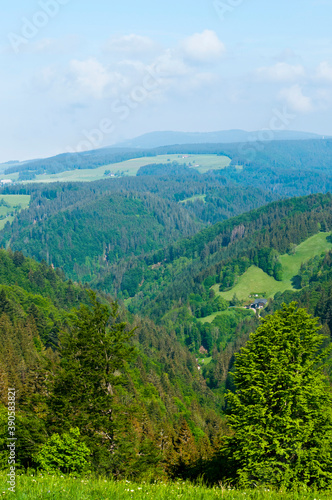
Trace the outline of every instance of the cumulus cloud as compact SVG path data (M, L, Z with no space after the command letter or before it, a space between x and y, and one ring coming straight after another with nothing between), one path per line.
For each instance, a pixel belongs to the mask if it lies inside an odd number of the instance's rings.
M313 105L312 101L310 97L304 95L301 86L296 84L288 88L282 89L279 94L279 98L285 101L292 110L300 113L304 113L309 112L313 110Z
M256 74L259 79L264 81L279 82L290 82L295 81L305 76L305 71L303 65L292 65L288 63L284 62L279 62L274 65L267 67L261 67L256 70Z
M156 62L158 66L160 75L166 78L169 77L182 77L188 75L192 71L190 67L171 49L167 49L162 55L157 58Z
M207 63L215 61L221 58L226 51L225 46L214 31L210 30L205 30L201 33L197 33L188 37L181 43L181 47L184 57L194 62Z
M117 84L123 82L123 78L121 74L117 72L109 72L106 67L94 58L90 58L84 61L74 60L71 61L68 75L68 79L72 85L78 87L78 90L91 96L98 99L102 98L104 96L104 92L107 86Z
M317 69L317 75L316 73L317 78L323 81L330 82L332 82L332 66L329 62L325 61L324 61L319 64L319 65Z

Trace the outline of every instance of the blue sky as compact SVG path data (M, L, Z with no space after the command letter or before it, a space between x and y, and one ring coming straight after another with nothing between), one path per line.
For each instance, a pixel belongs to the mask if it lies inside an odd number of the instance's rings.
M1 136L0 161L41 157L68 151L77 151L114 144L122 140L155 130L209 131L239 128L249 130L273 129L278 113L287 116L283 127L332 135L332 38L330 26L332 17L332 0L283 0L267 2L262 0L190 0L159 2L149 0L113 2L101 0L16 0L4 4L0 21L0 59L2 71L0 82Z

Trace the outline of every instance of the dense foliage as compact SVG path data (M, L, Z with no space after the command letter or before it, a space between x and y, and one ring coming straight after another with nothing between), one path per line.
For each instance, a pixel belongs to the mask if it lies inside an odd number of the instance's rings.
M235 369L235 380L236 392L227 394L231 412L229 423L235 433L228 441L225 449L234 465L237 480L241 486L260 484L289 487L312 486L322 489L329 488L332 480L332 394L327 377L323 373L320 365L327 352L319 352L325 338L320 334L320 325L303 309L296 309L296 304L292 303L272 315L268 315L247 343L236 356Z
M92 469L119 478L196 478L203 473L207 481L234 480L250 485L260 482L293 487L306 484L324 488L331 483L328 443L324 436L330 436L328 380L332 381L332 357L321 370L319 350L330 343L332 323L332 251L303 262L297 276L291 277L298 290L275 294L263 311L246 310L232 289L252 266L278 284L284 279L283 254L292 255L298 245L314 235L329 235L332 228L332 195L316 194L297 199L287 197L332 190L329 168L331 141L287 142L287 153L282 143L266 144L253 161L239 154L239 146L198 145L186 146L186 151L226 154L233 158L231 167L202 175L187 166L154 164L141 168L138 176L88 183L13 186L4 188L3 193L31 194L30 208L22 211L0 232L1 244L9 250L0 249L0 441L5 443L5 408L7 387L16 386L18 397L19 466L79 473ZM320 320L319 326L300 308L282 306L295 300ZM183 152L184 147L169 147L146 153ZM233 412L228 426L224 412L230 402ZM88 282L100 295L90 294L80 282ZM63 168L55 163L51 166L38 164L35 169ZM220 292L233 293L232 301L221 298ZM107 151L100 151L99 164L107 160ZM107 293L120 301L118 308ZM5 453L1 453L0 464L5 465ZM317 467L319 449L322 468ZM230 389L229 403L224 398ZM89 162L87 155L81 168ZM249 421L255 418L255 429Z
M151 321L130 317L131 328L125 324L125 311L116 311L115 305L106 297L96 299L79 286L62 280L51 267L23 257L19 252L13 253L2 250L2 283L14 281L16 275L16 285L2 284L0 294L1 313L0 318L0 414L1 444L6 441L6 417L7 387L15 387L17 399L17 432L21 436L17 447L18 465L22 467L41 467L78 470L88 460L83 450L89 449L88 468L122 476L139 477L157 468L160 477L168 470L171 475L182 467L183 454L186 449L186 462L212 451L212 447L223 425L216 398L208 388L197 367L196 358L177 342L174 334L156 327ZM72 459L72 466L62 464L63 443L72 443L73 439L84 455ZM1 467L6 466L6 454L4 446L0 458ZM38 285L32 278L37 275L41 277ZM79 427L80 435L71 435ZM202 448L202 442L208 443L208 448ZM192 444L188 453L188 440ZM134 328L135 335L129 332Z

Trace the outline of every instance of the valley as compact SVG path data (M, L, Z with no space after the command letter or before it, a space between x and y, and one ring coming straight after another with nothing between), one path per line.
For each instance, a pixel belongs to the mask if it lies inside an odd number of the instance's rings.
M23 468L46 463L39 450L47 451L61 437L80 450L84 464L84 445L90 449L93 469L141 481L150 475L161 480L167 478L195 481L203 470L210 485L220 480L220 448L231 436L227 413L228 389L234 390L233 374L236 356L265 319L280 313L283 303L290 304L294 301L321 319L322 329L330 335L332 292L332 195L328 192L332 178L322 163L319 171L266 165L262 154L260 166L238 164L238 158L208 152L209 146L192 146L190 150L202 152L139 156L89 169L66 169L66 165L58 166L58 174L45 173L2 188L0 272L0 343L0 396L4 399L9 379L19 392L19 426L26 434L20 445L20 463ZM269 301L259 314L245 308L257 295ZM108 442L100 428L118 435L114 454L107 454ZM288 150L284 144L278 149L286 166ZM116 417L110 422L104 408L116 409ZM326 372L332 380L332 357L328 356ZM234 472L225 468L224 478L231 477ZM104 389L104 376L113 392ZM0 419L5 417L4 409L0 404ZM114 369L109 369L112 352Z
M332 0L273 2L233 0L201 2L125 2L50 0L2 2L0 56L1 63L0 234L0 497L30 500L325 500L332 499L332 61L331 34Z

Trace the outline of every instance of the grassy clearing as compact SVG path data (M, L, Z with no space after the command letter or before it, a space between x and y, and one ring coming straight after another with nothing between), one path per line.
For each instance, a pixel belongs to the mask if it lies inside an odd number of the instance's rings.
M171 155L160 155L153 157L139 158L113 164L107 165L93 169L72 170L51 175L47 174L39 175L34 180L29 182L68 182L83 181L88 182L107 178L103 174L108 170L115 174L120 174L132 176L136 175L139 169L143 166L158 163L162 163L166 164L175 161L181 164L191 164L192 168L202 173L212 170L223 169L227 167L231 161L229 157L214 155L182 155L175 154ZM3 178L10 178L17 181L18 174L14 174L7 176Z
M194 196L193 196L184 200L179 201L179 203L186 204L187 202L191 202L197 200L202 200L204 204L205 202L206 195L196 195Z
M206 317L204 317L198 318L198 321L202 323L212 323L212 321L219 315L224 313L222 312L216 312Z
M257 293L261 296L263 292L266 298L271 298L278 292L283 292L287 290L294 290L292 282L292 278L298 274L302 263L307 261L317 255L327 252L332 249L332 243L326 240L331 233L318 233L297 246L293 255L286 254L281 256L280 260L283 267L283 281L277 281L256 266L251 266L244 275L241 276L237 284L230 290L226 292L219 292L219 284L212 287L216 293L227 300L231 300L235 293L240 300L248 300L250 294Z
M198 364L201 365L205 365L205 366L209 364L212 360L212 356L207 358L202 358L198 360Z
M332 242L327 241L327 237L331 235L332 233L319 233L308 239L297 247L294 255L289 255L287 254L280 257L280 260L284 270L284 278L289 279L298 274L302 263L303 262L307 261L313 257L320 254L325 253L332 249Z
M102 479L77 479L66 477L17 476L16 494L8 492L5 475L0 475L0 493L2 498L15 498L21 500L43 500L47 499L58 500L120 500L124 499L153 500L168 500L172 499L193 500L212 500L216 499L237 500L243 499L250 500L326 500L331 499L331 492L321 493L308 492L295 493L273 492L267 488L260 490L250 490L242 491L230 490L221 486L210 488L203 486L196 486L190 483L181 482L152 484L140 484L124 481L115 482Z
M13 221L16 214L23 209L28 208L30 201L30 195L0 195L0 201L3 199L6 205L0 205L0 230L4 228L5 224Z
M224 311L222 311L216 312L206 317L198 318L198 320L202 323L212 323L215 318L223 315L232 316L237 316L238 318L238 314L246 316L250 316L250 314L256 315L254 310L247 310L242 307L231 307ZM216 289L215 287L212 288Z

